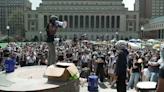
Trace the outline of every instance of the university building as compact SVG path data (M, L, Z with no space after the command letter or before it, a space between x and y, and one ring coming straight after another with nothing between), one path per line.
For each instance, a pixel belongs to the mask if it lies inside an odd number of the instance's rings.
M92 40L96 40L96 38L101 36L104 40L109 40L117 37L117 39L123 39L127 38L129 39L134 38L138 39L139 23L139 12L137 11L128 11L128 9L124 7L123 0L42 0L42 2L39 7L38 6L36 10L30 10L25 12L25 20L26 39L30 40L36 36L45 40L46 38L46 29L48 22L49 24L49 19L50 15L54 15L58 16L59 20L62 21L67 21L68 25L66 29L60 28L59 27L56 37L61 36L66 39L72 39L75 34L79 37L80 36L84 34L87 34L89 39Z
M162 16L164 16L164 0L135 0L134 9L135 11L139 11L140 13L140 18L147 18L151 19L152 18L156 18Z
M164 39L164 16L160 16L162 17L155 18L150 20L149 23L149 24L144 25L143 36L144 39Z

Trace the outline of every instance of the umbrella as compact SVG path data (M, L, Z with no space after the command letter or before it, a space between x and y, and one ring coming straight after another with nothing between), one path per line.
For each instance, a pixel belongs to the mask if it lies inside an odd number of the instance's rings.
M129 42L138 42L134 39L130 39L132 40L129 40Z
M132 48L130 49L140 49L140 48L137 44L133 43L128 43L128 46Z
M89 43L89 41L87 40L83 40L83 43Z
M112 40L109 42L114 43L116 42L116 40Z
M103 41L102 44L107 44L107 42L105 41Z
M161 44L161 42L159 41L154 41L153 44Z
M142 42L142 40L141 39L137 39L137 42Z
M155 40L153 39L149 39L148 42L151 43L155 42Z
M159 49L160 48L160 44L157 44L153 46L153 49Z

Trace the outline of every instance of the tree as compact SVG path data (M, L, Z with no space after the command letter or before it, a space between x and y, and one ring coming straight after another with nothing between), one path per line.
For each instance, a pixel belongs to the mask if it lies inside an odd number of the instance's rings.
M0 31L0 40L3 36L1 32Z
M139 23L140 27L144 25L149 23L149 19L147 17L146 19L142 18L139 20Z
M20 9L15 10L9 17L9 21L8 19L9 25L13 25L16 29L16 34L17 34L24 37L25 35L24 22L24 11Z
M38 36L34 36L34 38L30 41L37 42L38 42Z

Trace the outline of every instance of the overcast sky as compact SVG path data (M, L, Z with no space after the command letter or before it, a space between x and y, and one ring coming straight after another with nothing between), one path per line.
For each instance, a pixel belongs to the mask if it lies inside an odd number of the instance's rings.
M134 8L134 4L135 0L123 0L123 3L126 5L124 6L130 9L128 10L133 10ZM38 8L39 4L39 2L40 4L42 0L30 0L32 3L32 9L35 10L37 6Z

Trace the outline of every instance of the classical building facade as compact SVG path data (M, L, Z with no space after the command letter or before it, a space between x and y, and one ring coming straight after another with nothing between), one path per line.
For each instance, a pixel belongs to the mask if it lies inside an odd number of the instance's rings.
M84 34L88 34L88 38L94 41L97 37L102 36L102 38L108 40L112 39L116 37L116 33L118 33L117 35L118 39L133 38L138 38L138 31L139 25L138 27L139 21L139 12L135 11L128 11L128 9L124 7L124 4L122 4L122 0L42 0L42 2L39 7L38 6L36 10L30 11L26 11L25 14L25 21L26 39L30 40L31 39L35 36L41 37L46 40L46 32L45 30L49 21L49 17L50 15L54 15L58 16L59 20L62 21L67 21L68 25L66 29L60 28L57 33L56 36L57 38L60 34L63 38L68 39L72 39L74 34L78 36L80 36Z
M164 16L156 18L150 20L149 23L149 24L144 25L143 35L144 39L164 39Z

